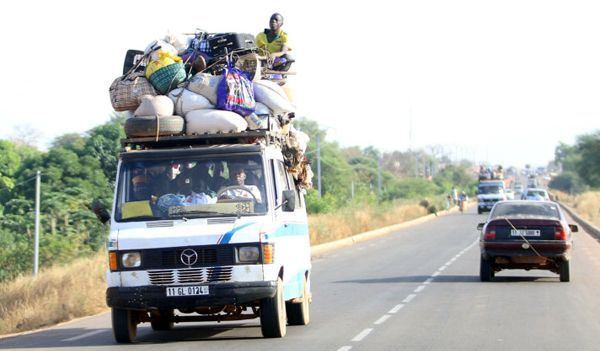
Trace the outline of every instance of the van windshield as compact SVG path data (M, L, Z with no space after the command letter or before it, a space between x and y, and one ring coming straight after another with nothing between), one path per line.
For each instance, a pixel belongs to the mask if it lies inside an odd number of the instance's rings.
M496 185L490 185L488 186L479 186L478 191L479 194L499 194L501 191L501 187L500 187Z
M232 156L214 156L209 157L193 157L153 160L125 160L120 169L115 218L118 222L131 221L141 221L207 217L251 215L265 213L267 209L267 200L262 160L260 155Z

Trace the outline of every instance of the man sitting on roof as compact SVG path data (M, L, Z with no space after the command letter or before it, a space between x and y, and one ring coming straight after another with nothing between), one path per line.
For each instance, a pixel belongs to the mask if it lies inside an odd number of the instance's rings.
M291 49L288 45L288 34L281 29L283 22L283 16L278 13L274 13L271 17L269 23L269 28L260 33L256 37L256 43L258 47L269 52L270 55L276 57L274 62L273 69L281 71L288 71L293 61L288 55L288 53Z

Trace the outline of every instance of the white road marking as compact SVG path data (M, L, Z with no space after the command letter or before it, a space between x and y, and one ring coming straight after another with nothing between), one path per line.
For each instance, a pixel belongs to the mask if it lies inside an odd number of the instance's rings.
M352 349L352 346L344 346L340 348L336 351L348 351Z
M404 304L401 304L397 305L389 311L387 312L393 314L394 314L398 312L398 311L404 307Z
M391 315L387 314L383 316L373 323L376 325L379 325L384 323L385 321L391 317Z
M366 328L353 338L351 341L355 342L359 342L363 340L367 335L373 331L373 328Z
M423 282L423 284L427 285L431 283L433 280L433 278L429 278Z
M426 286L425 285L421 285L415 289L414 292L414 293L418 293L422 291L424 289L425 289Z
M439 270L435 272L430 276L435 277L441 274L441 273Z
M407 296L402 302L404 303L408 303L414 299L417 295L415 294L411 294Z
M446 269L448 267L445 265L443 266L442 266L437 270L441 272L442 271Z
M91 336L108 331L108 329L102 329L98 330L94 330L77 336L61 340L64 341L74 341L85 338Z

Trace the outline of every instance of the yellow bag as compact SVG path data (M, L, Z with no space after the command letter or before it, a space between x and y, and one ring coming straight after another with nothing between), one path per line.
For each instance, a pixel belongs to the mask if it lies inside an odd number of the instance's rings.
M179 56L173 55L167 52L159 51L158 53L159 59L152 61L147 65L145 73L146 78L150 79L150 76L158 70L162 68L170 65L177 62L182 62L182 60Z
M147 201L137 201L127 202L122 205L122 219L126 219L130 218L146 216L153 216L152 210L150 206L150 202L146 200Z

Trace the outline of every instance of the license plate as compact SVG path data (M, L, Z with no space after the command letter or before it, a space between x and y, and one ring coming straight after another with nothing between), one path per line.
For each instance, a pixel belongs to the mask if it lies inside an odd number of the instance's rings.
M541 231L539 230L523 229L513 230L515 229L511 230L511 236L525 236L538 237L541 235Z
M190 296L207 295L209 294L209 290L208 286L186 286L182 287L166 287L166 293L167 297L176 296Z

